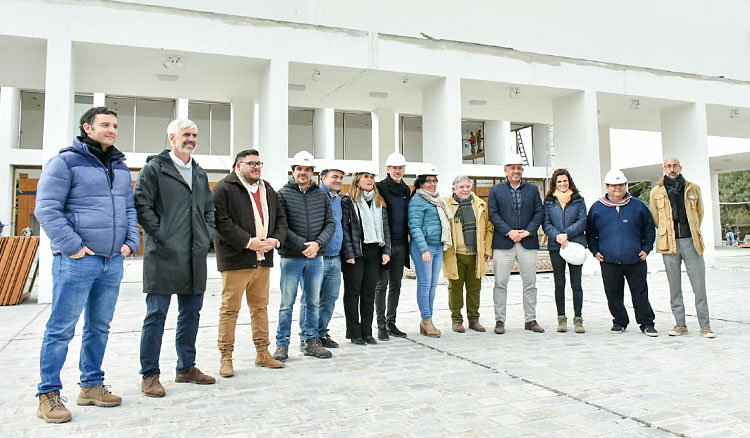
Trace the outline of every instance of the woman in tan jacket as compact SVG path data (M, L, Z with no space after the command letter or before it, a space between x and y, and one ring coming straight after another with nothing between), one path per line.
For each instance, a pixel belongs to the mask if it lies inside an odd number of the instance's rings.
M445 276L449 281L449 306L451 310L452 330L458 333L465 333L461 312L464 303L463 290L465 285L466 295L467 317L470 329L483 333L486 329L479 323L479 312L481 281L486 272L486 261L492 259L492 250L491 246L494 228L490 221L486 202L471 192L472 182L467 176L457 176L453 182L453 194L445 198L454 215L451 221L452 235L452 245L444 251L442 268Z

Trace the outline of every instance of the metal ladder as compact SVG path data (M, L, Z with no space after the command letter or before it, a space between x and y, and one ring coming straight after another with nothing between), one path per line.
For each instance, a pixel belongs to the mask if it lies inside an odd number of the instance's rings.
M526 154L525 149L521 135L520 130L516 130L516 142L518 150L519 155L523 158L524 164L525 166L529 166L529 162Z

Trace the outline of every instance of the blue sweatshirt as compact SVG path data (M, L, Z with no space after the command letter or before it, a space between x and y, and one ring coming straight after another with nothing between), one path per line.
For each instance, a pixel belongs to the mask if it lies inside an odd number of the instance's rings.
M336 193L331 192L329 188L325 184L321 183L320 188L329 196L336 224L335 232L331 240L326 247L325 256L338 256L341 250L343 239L342 216L342 210L341 197Z

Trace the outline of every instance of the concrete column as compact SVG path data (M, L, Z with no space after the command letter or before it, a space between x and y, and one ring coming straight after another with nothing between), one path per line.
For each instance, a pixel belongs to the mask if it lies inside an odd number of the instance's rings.
M49 159L57 154L60 148L69 143L73 137L75 125L73 118L74 110L74 65L72 43L70 39L49 39L47 43L46 61L45 106L43 136L43 163L46 164ZM50 249L50 241L42 229L39 251L38 303L50 303L52 299L52 255Z
M515 141L514 134L510 131L511 125L509 121L486 120L485 123L485 164L492 165L503 165L506 155L515 151Z
M398 151L399 146L398 129L398 114L390 109L381 109L373 110L373 132L377 132L377 155L375 154L376 148L373 146L373 159L379 170L379 179L384 178L387 172L385 162L389 154ZM375 140L375 134L372 139ZM376 127L376 120L377 122L377 130Z
M93 106L96 107L105 106L106 98L105 93L103 93L95 92L93 96Z
M434 164L440 174L438 189L441 194L448 194L451 190L451 176L455 174L458 165L462 162L461 145L461 95L459 78L451 76L438 79L432 84L423 88L422 95L424 161Z
M529 151L532 159L530 165L538 167L544 167L548 169L548 176L554 169L554 164L550 162L548 155L548 145L549 125L543 124L533 124L532 129L533 142L531 151L526 150L528 155Z
M712 233L714 240L714 246L721 246L722 238L722 231L723 227L720 215L719 192L718 179L719 173L711 170L711 188L710 192L713 200L710 210L714 223ZM704 214L708 214L709 212L708 206L704 204Z
M680 160L685 178L701 187L705 212L701 228L705 247L705 258L707 265L712 266L714 262L714 227L719 225L714 223L713 210L713 204L718 202L718 198L714 198L711 188L711 179L707 141L707 132L706 109L705 103L691 103L674 108L661 111L662 151L664 157L675 157Z
M230 148L230 158L232 158L240 151L254 148L254 112L255 106L252 100L247 98L234 98L231 103L231 117Z
M596 92L587 90L555 100L553 106L555 157L555 167L567 167L588 207L601 195L600 148L598 133Z
M259 135L260 127L259 129L260 124L260 120L259 116L260 112L260 105L256 101L253 105L253 129L252 134L253 136L252 141L252 145L254 149L259 150L260 144Z
M334 108L315 108L313 116L313 129L314 137L313 154L316 159L326 159L333 160L335 157L335 142L334 138L335 132Z
M185 98L178 98L176 102L176 119L189 119L189 100Z
M270 181L273 187L279 188L288 181L289 162L288 157L288 72L289 68L288 61L283 59L271 59L260 73L259 84L260 95L259 100L259 149L266 164L263 171L264 177Z
M603 181L606 174L612 166L611 161L611 153L610 132L609 125L598 125L599 141L599 154L600 172L599 172L601 184L600 183L601 188L600 192L604 194L604 186Z
M17 148L18 143L20 102L20 89L11 87L2 87L0 90L0 156L7 157L10 155L10 150ZM13 178L13 168L7 161L0 165L0 187L5 187L5 189L0 191L0 221L6 225L1 235L8 236L13 233L13 222L12 217L14 193Z
M378 160L380 153L380 136L379 119L377 115L374 111L370 111L371 119L371 155L370 159L376 168L378 165Z

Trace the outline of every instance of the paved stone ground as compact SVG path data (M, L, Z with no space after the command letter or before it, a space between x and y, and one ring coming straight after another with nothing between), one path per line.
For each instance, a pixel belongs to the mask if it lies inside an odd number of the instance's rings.
M494 437L673 437L750 437L750 378L748 374L750 330L750 249L718 249L720 268L708 272L709 301L716 340L701 338L687 278L684 274L690 334L679 337L666 336L674 321L670 311L667 284L659 255L650 256L650 293L660 337L646 338L633 323L622 336L607 333L611 322L599 275L584 277L584 306L585 334L557 333L552 274L539 274L537 315L547 332L539 335L524 330L519 276L511 277L506 335L451 332L446 285L439 285L434 321L444 335L436 340L419 335L415 280L405 280L397 322L411 336L371 346L357 346L344 341L344 314L339 302L331 326L333 338L343 342L330 361L303 357L294 338L285 370L255 368L248 313L244 304L237 330L239 340L235 353L236 376L208 387L173 383L175 306L170 311L162 354L162 380L168 393L165 399L150 399L141 395L138 357L140 330L145 309L140 281L141 260L128 261L104 363L108 385L124 399L123 406L109 409L76 406L80 334L72 341L62 376L74 421L61 425L49 425L35 418L39 349L50 306L36 304L34 297L20 306L0 308L0 375L5 376L0 397L0 437L34 437L48 435L71 437L183 437L228 436L424 437L439 436ZM220 286L219 273L212 271L209 279L198 339L197 365L204 371L218 376L219 355L216 346ZM482 284L481 320L489 329L493 325L491 277ZM271 331L275 333L279 295L276 278L269 307Z

